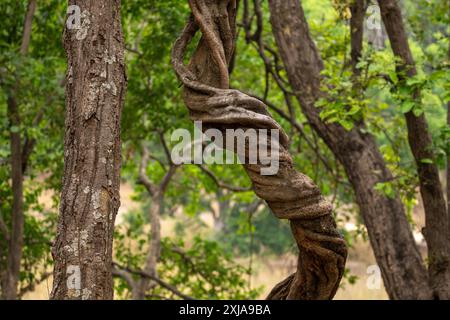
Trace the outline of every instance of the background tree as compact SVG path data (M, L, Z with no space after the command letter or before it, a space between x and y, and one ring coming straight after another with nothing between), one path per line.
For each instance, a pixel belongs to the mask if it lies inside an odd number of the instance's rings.
M16 299L33 288L35 284L47 279L51 272L44 266L49 263L48 245L51 238L55 213L51 204L45 208L36 202L42 191L58 188L59 160L62 150L56 141L61 136L59 129L62 122L56 115L62 110L61 70L64 66L61 62L62 54L58 47L60 40L55 31L57 27L57 17L45 18L47 12L56 10L63 7L56 1L47 1L43 2L29 1L16 2L4 1L0 6L1 18L4 22L6 32L0 36L1 55L0 60L0 85L4 94L0 99L0 110L3 121L0 126L1 133L0 188L0 269L1 297L8 299ZM41 212L42 220L30 214L30 211ZM41 177L44 172L46 177Z
M384 195L372 192L393 178L378 150L374 138L365 130L363 109L351 100L339 99L329 98L323 99L324 91L329 95L339 91L339 86L329 82L327 89L322 86L323 79L331 74L322 71L324 67L315 45L311 38L303 10L299 1L284 1L270 0L272 28L291 84L296 90L301 107L311 125L316 129L346 169L349 178L353 185L363 218L366 225L377 260L381 268L386 287L391 298L431 298L432 294L428 286L428 279L421 258L413 240L399 196L394 193ZM353 60L359 56L355 50L360 50L361 45L354 45L362 40L359 32L355 32L355 23L352 23L351 37L355 40L352 44L352 54ZM340 109L350 117L345 120L340 116L336 116ZM439 178L429 185L440 190ZM354 9L352 18L354 22L357 17L358 10ZM439 206L441 210L445 210L445 204L441 201ZM423 127L420 133L427 136L427 130ZM356 148L358 140L366 141ZM316 106L326 109L320 113ZM382 234L387 236L381 240L378 236ZM346 136L350 143L346 148ZM356 60L353 65L361 67ZM353 8L360 3L355 2ZM361 166L356 165L362 160ZM393 268L399 271L392 272ZM349 8L344 5L344 10ZM439 197L439 192L434 193ZM392 252L392 257L387 259ZM349 118L350 123L346 123Z

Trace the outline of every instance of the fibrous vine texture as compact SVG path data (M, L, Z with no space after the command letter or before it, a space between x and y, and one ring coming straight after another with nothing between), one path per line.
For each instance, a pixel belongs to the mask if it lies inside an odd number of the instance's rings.
M343 274L347 252L346 244L338 232L332 216L332 206L321 194L319 189L310 178L294 169L293 162L288 150L288 138L280 126L270 115L264 103L237 90L229 89L229 66L235 49L236 35L236 0L188 0L192 14L179 38L175 43L172 54L172 63L177 74L184 86L183 93L185 103L190 112L191 120L202 121L204 130L211 128L217 129L223 132L227 129L280 129L279 172L274 175L261 175L262 164L244 164L245 169L251 179L255 193L266 202L277 218L290 220L291 228L299 249L298 265L296 272L274 287L267 299L333 299ZM189 44L199 29L202 35L188 65L185 65L183 60Z

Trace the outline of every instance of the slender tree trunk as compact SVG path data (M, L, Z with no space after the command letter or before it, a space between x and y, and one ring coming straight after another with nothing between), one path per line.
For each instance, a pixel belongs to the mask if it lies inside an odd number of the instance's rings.
M408 138L410 147L416 162L420 185L420 190L424 205L426 225L424 232L424 236L427 242L428 252L430 284L435 296L440 299L450 299L450 237L446 204L440 180L438 168L434 161L435 157L432 147L432 139L424 112L418 117L411 111L405 114L408 131ZM397 66L398 77L404 83L408 77L412 77L417 74L413 57L409 45L402 18L401 10L396 0L383 0L378 2L381 9L382 19L386 28L393 52L401 61ZM415 90L412 98L420 104L420 90Z
M354 76L359 76L361 72L357 65L361 58L362 54L363 45L364 25L364 21L366 9L366 0L355 0L351 6L351 13L352 15L350 21L351 45L351 64Z
M160 259L161 245L161 224L160 219L163 201L164 197L162 192L156 192L152 197L152 201L150 209L149 214L151 229L151 236L149 249L146 260L145 266L143 271L148 274L155 277L157 276L157 265ZM148 278L142 277L135 288L132 294L134 300L144 300L151 280Z
M450 235L450 155L447 155L447 171L446 169L447 177L446 181L447 197L447 209L448 227L448 231ZM448 101L447 106L447 125L450 126L450 101ZM448 58L450 61L450 42L449 40L448 53Z
M130 285L132 290L132 298L135 300L145 300L147 290L152 282L150 277L157 278L157 267L161 254L161 224L160 220L164 201L164 195L171 180L177 169L177 166L172 163L166 143L162 133L159 138L165 149L167 159L170 164L170 167L159 184L153 183L148 177L146 173L149 157L149 151L147 146L143 142L142 149L142 153L141 162L139 170L139 178L138 183L143 184L151 197L151 206L149 212L149 218L151 229L151 236L150 243L143 271L146 274L151 276L149 277L142 277L138 280L133 282L127 281Z
M19 277L23 243L24 218L23 199L23 182L21 142L21 135L19 130L21 122L20 117L19 107L14 97L10 96L8 99L8 112L11 128L10 138L11 156L11 170L13 198L12 211L12 223L9 242L8 253L6 279L6 287L3 289L5 298L9 300L13 300L17 299L17 294ZM12 128L16 128L13 132Z
M119 195L121 159L120 118L127 85L124 61L124 43L121 25L120 0L70 0L68 5L76 5L80 7L82 14L80 30L65 28L64 43L68 59L68 65L66 89L66 119L64 175L59 220L56 239L52 252L55 263L52 299L113 299L113 285L111 272L113 231L115 219L120 203Z
M13 196L12 213L12 222L8 250L6 277L6 281L3 294L6 299L13 300L17 299L18 284L19 280L23 244L24 222L23 184L24 174L22 167L23 160L22 157L22 146L20 129L21 123L19 105L16 98L19 87L18 82L13 85L12 91L8 93L7 103L8 107L7 111L10 124L11 171L12 189ZM28 2L27 12L25 17L22 41L20 49L20 55L24 56L27 54L31 37L32 22L36 8L36 0L32 0Z
M450 234L450 155L447 155L447 171L446 169L447 177L446 181L447 197L447 210L448 226L449 230L448 231ZM450 100L447 104L447 125L450 126Z
M446 181L447 197L447 212L448 228L449 236L450 234L450 155L447 155L447 177ZM447 124L450 128L450 101L448 101L447 106ZM448 58L450 61L450 42L449 40L448 53Z
M216 191L217 207L217 211L213 209L213 221L214 231L218 233L222 232L224 230L225 226L225 222L228 214L231 209L230 208L230 200L227 196L226 198L226 193L220 188Z
M449 235L450 233L450 157L448 154L447 156L447 171L446 169L447 177L446 181L447 197L447 211L448 228ZM447 104L447 125L450 126L450 100Z
M332 214L332 206L321 194L319 189L310 178L295 170L293 161L288 151L288 138L280 126L268 113L264 103L241 92L229 88L229 67L235 47L236 37L236 0L189 0L192 16L179 39L175 43L172 54L172 62L179 78L184 84L184 99L193 120L202 121L204 126L221 130L241 128L246 129L252 128L277 130L280 134L279 169L272 175L265 175L261 170L265 168L261 160L256 164L248 164L248 153L244 168L252 181L255 192L259 197L267 202L272 211L279 219L290 219L291 228L299 250L299 258L296 272L280 283L269 294L268 299L332 299L338 288L344 269L347 252L346 244L338 233ZM199 29L203 34L187 67L184 63L184 56L190 43ZM244 143L246 151L252 147ZM272 146L271 142L266 143Z
M323 139L344 167L355 192L360 211L367 228L376 259L381 271L387 292L392 299L427 299L432 297L428 289L426 271L412 235L401 200L398 196L392 199L377 192L374 188L377 183L391 180L392 176L387 167L372 135L363 132L364 124L358 124L350 132L336 124L326 124L319 117L320 110L313 105L323 94L320 89L323 64L317 49L309 33L309 28L301 4L299 0L269 0L272 28L290 83L309 122Z

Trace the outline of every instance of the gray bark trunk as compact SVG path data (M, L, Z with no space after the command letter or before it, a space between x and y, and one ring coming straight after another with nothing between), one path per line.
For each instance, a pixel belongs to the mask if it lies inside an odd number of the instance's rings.
M78 5L82 13L80 30L65 28L64 43L68 59L66 94L65 165L57 236L52 252L55 263L52 299L113 299L113 284L111 272L113 231L115 219L120 203L119 195L121 159L120 118L127 84L124 61L124 42L122 33L119 0L94 1L70 0L68 5Z

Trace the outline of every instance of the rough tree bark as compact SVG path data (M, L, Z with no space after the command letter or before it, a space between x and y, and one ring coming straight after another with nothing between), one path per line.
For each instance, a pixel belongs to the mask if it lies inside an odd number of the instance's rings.
M7 96L7 113L10 126L11 170L12 189L13 197L11 225L11 229L9 233L9 239L6 274L2 286L2 294L5 299L12 300L17 299L19 277L22 254L24 226L23 189L23 183L24 173L22 169L23 158L22 157L22 146L20 129L21 121L19 106L16 98L19 84L17 81ZM25 17L22 41L20 49L20 55L24 56L27 54L31 37L32 22L36 8L36 0L32 0L28 2L26 17Z
M398 196L393 199L377 192L373 187L380 182L390 181L392 177L379 151L373 136L365 132L363 123L357 125L350 132L336 124L329 124L322 121L319 115L320 111L314 104L323 94L320 89L323 64L318 51L310 35L308 26L300 0L269 0L272 29L293 90L309 123L322 138L343 166L353 187L363 220L367 228L371 244L384 281L387 292L391 299L430 299L431 295L427 285L428 280L425 267L414 241L401 201Z
M417 117L411 111L405 114L408 131L409 144L417 166L421 195L424 202L426 227L423 231L428 247L429 274L431 287L436 298L441 299L450 299L450 238L446 205L444 195L440 181L438 168L434 161L430 163L422 160L436 160L432 147L432 138L428 128L428 124L424 113ZM396 68L400 82L405 82L408 77L414 77L417 73L413 57L409 45L402 18L401 10L396 0L378 0L382 18L388 35L394 55L401 59ZM412 98L420 104L420 90L415 90Z
M113 285L111 272L112 262L112 241L115 218L120 204L119 194L120 182L121 154L120 127L121 112L127 84L124 61L124 43L121 25L119 0L96 1L92 0L70 0L68 5L78 5L82 11L81 27L77 30L65 28L64 44L68 59L66 94L65 162L59 221L56 240L52 252L55 263L52 299L113 299Z
M181 36L175 43L172 54L172 62L175 70L184 87L184 99L193 120L202 121L204 128L215 128L223 132L227 129L244 128L280 129L280 167L278 173L272 176L261 175L262 164L245 164L244 168L252 181L254 190L258 196L266 201L271 209L278 218L290 220L292 231L300 252L297 271L275 287L269 295L268 299L331 299L335 294L343 274L347 251L345 243L337 231L332 215L332 207L324 198L312 180L294 169L292 159L288 151L288 139L279 124L270 116L264 103L237 90L229 89L229 65L235 49L236 34L235 30L236 0L189 0L192 15ZM189 43L200 28L202 36L188 66L184 65L183 59Z

